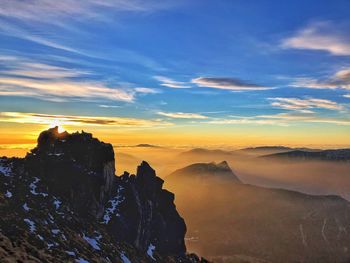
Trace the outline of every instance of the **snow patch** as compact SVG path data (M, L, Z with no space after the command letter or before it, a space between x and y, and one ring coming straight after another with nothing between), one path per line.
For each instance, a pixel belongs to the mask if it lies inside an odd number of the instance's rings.
M57 211L59 209L61 204L63 203L55 197L53 198L55 199L53 203L55 206L55 207Z
M6 194L5 192L5 197L10 198L13 196L11 192L7 190Z
M27 204L28 203L24 203L23 206L22 206L25 211L29 211L30 209Z
M61 231L58 229L52 229L51 232L55 235L56 235Z
M124 263L131 263L131 261L126 257L124 253L122 253L121 252L120 257L123 262Z
M64 251L70 256L74 256L75 257L76 256L75 252L71 251Z
M11 168L7 166L6 167L4 166L0 166L0 174L1 172L4 176L9 177L11 172Z
M34 176L34 181L29 185L31 186L29 186L31 190L29 191L34 195L43 195L41 196L45 197L49 195L46 193L39 193L36 191L37 187L37 185L36 185L40 180L39 178L35 177Z
M101 223L108 224L111 219L112 214L113 215L120 216L116 211L120 203L124 202L124 198L121 194L122 189L123 191L123 187L121 186L119 186L117 190L117 195L112 199L108 201L108 204L110 204L110 207L106 209L103 218L103 222Z
M80 258L75 261L78 263L89 263L89 261L85 260L85 259L80 257Z
M102 237L100 234L99 236L95 238L91 238L87 236L84 233L83 235L83 239L89 243L95 250L100 250L99 241Z
M35 224L34 222L27 218L26 219L25 217L24 222L28 224L30 232L33 232L31 233L35 232L36 229Z
M153 255L153 254L155 250L155 246L152 244L150 244L147 250L147 255L153 259L154 260L156 260Z
M38 233L37 237L42 241L45 239L40 235Z

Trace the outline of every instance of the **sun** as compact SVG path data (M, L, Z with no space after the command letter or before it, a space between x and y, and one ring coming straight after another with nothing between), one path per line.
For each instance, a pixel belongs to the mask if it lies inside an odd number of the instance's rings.
M49 128L59 127L58 128L58 133L62 133L65 132L65 128L64 128L59 120L55 120L51 122L50 121Z

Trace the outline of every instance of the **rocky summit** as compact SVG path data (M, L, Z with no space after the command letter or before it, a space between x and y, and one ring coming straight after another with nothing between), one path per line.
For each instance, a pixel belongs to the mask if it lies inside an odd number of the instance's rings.
M59 133L57 127L41 132L36 147L22 159L4 157L0 159L0 262L121 262L125 263L148 262L208 262L193 254L187 254L184 239L186 228L184 220L178 213L174 204L174 195L163 188L163 180L159 178L147 162L142 162L138 167L136 175L131 175L126 172L121 176L116 176L113 146L102 142L85 132L67 133Z

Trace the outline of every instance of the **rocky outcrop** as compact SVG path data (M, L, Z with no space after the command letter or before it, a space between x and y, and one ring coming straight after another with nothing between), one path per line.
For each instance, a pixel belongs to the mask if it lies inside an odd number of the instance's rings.
M168 191L161 188L164 182L161 178L157 177L155 171L151 168L147 162L143 162L138 167L136 176L125 173L121 179L124 190L124 197L125 201L121 204L119 211L121 216L111 223L128 230L123 238L132 243L141 250L146 250L151 246L155 246L160 253L169 254L184 254L186 250L184 242L184 236L186 232L186 227L185 223L176 210L174 203L174 195ZM125 222L124 218L132 219Z
M185 223L178 213L174 204L174 195L163 188L163 180L159 178L147 162L141 162L136 175L125 174L120 177L115 175L115 164L113 148L111 144L104 143L95 138L89 133L58 133L57 127L40 133L38 144L24 159L0 159L0 211L3 216L0 219L0 262L17 260L39 262L66 262L74 261L83 262L182 262L186 263L199 262L207 262L194 255L187 255L184 240L186 229Z

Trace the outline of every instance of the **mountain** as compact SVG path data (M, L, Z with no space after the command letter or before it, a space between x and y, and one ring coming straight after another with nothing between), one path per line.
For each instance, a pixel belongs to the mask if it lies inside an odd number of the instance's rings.
M186 219L188 230L186 237L188 250L200 253L207 258L216 262L287 262L350 262L350 256L350 203L338 196L316 196L280 189L272 189L254 186L227 180L217 180L222 177L214 172L210 177L207 169L202 177L203 183L199 181L199 170L186 167L173 173L166 182L166 187L176 194L176 206Z
M350 149L337 149L333 150L311 151L300 150L296 150L287 152L271 154L262 156L262 158L276 159L285 160L301 160L306 161L310 160L333 161L340 161L349 162L350 160Z
M180 181L186 179L190 176L192 180L195 180L200 183L205 183L209 179L216 179L228 181L233 182L240 182L239 178L235 175L231 169L226 161L218 163L213 162L209 163L197 163L184 167L186 168L179 169L175 171L165 178L170 185L174 181Z
M139 145L135 145L134 147L138 147L149 148L162 148L160 146L149 144L137 144Z
M115 176L115 164L113 146L100 141L88 133L58 133L58 127L42 132L39 136L37 146L24 158L0 158L0 214L0 262L121 262L125 263L136 262L208 262L192 254L187 254L184 239L186 228L184 220L178 213L174 204L174 194L162 188L164 181L159 178L147 162L143 162L138 166L136 175L131 175L125 172L121 177Z
M276 153L292 151L293 149L293 148L282 146L261 146L257 147L251 147L240 149L232 152L238 154L257 155L263 155Z

